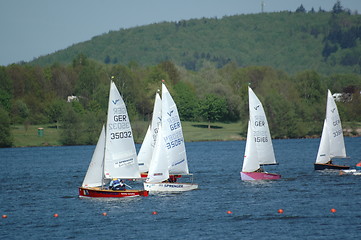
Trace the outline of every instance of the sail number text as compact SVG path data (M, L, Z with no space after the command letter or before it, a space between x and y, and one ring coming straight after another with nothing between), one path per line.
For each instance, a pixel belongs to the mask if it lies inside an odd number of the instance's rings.
M170 142L167 142L166 145L167 149L169 149L173 148L182 144L183 140L184 139L177 139Z
M132 132L130 131L123 131L125 132L120 132L110 133L110 135L112 140L117 139L129 138L132 137Z
M336 137L342 134L342 129L340 129L334 132L333 133L333 137Z
M268 142L268 140L267 136L263 136L263 137L258 136L258 137L253 138L255 139L255 142Z

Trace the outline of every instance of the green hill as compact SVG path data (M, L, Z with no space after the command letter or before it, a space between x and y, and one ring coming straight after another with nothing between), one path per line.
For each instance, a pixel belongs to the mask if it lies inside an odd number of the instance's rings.
M361 16L342 11L337 14L330 12L286 12L228 16L221 19L213 18L208 18L185 20L177 22L165 22L116 31L94 37L88 41L76 44L66 49L35 59L31 64L38 64L44 66L56 63L70 63L77 55L82 54L97 61L108 64L127 64L132 61L144 66L155 65L163 61L169 60L190 70L199 70L205 61L214 62L218 68L232 61L241 67L257 65L272 67L292 74L307 69L311 69L323 74L338 73L360 73L361 60L358 58L361 54Z

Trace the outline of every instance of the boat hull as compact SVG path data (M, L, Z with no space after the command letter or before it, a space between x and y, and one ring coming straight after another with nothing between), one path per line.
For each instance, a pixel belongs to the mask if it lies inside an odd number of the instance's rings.
M343 169L348 169L351 167L342 165L326 164L316 164L315 162L314 167L314 169L317 170L334 169L338 170Z
M194 190L198 188L198 184L188 183L144 183L144 189L151 192L182 192L187 191Z
M249 180L276 180L281 178L281 175L272 173L260 172L240 172L241 178L241 179L246 181Z
M79 197L83 197L104 198L113 198L134 197L143 196L145 197L149 195L149 192L145 190L108 190L97 188L98 187L92 188L88 188L80 187L79 190Z

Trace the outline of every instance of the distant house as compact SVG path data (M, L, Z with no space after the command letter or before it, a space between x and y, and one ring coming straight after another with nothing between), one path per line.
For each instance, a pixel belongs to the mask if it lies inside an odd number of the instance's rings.
M79 100L77 96L75 96L71 95L73 96L68 96L67 98L67 102L79 101L77 100Z
M335 93L332 95L335 101L340 102L343 100L343 94L341 93Z
M352 94L350 93L335 93L332 95L335 101L340 102L348 102L352 101Z

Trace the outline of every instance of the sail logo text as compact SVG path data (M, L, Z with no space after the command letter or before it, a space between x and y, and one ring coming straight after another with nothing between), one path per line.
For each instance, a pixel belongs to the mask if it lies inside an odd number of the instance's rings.
M133 164L134 161L132 157L131 159L129 159L121 161L115 162L114 165L115 168L118 168L122 166L129 165Z
M174 111L173 109L172 111L166 113L170 116L171 118L171 116Z
M164 184L163 187L176 188L183 188L183 185L176 185Z
M259 110L257 109L261 106L259 105L253 108L256 110Z
M113 104L115 105L121 100L119 99L115 99L117 100L112 100Z

